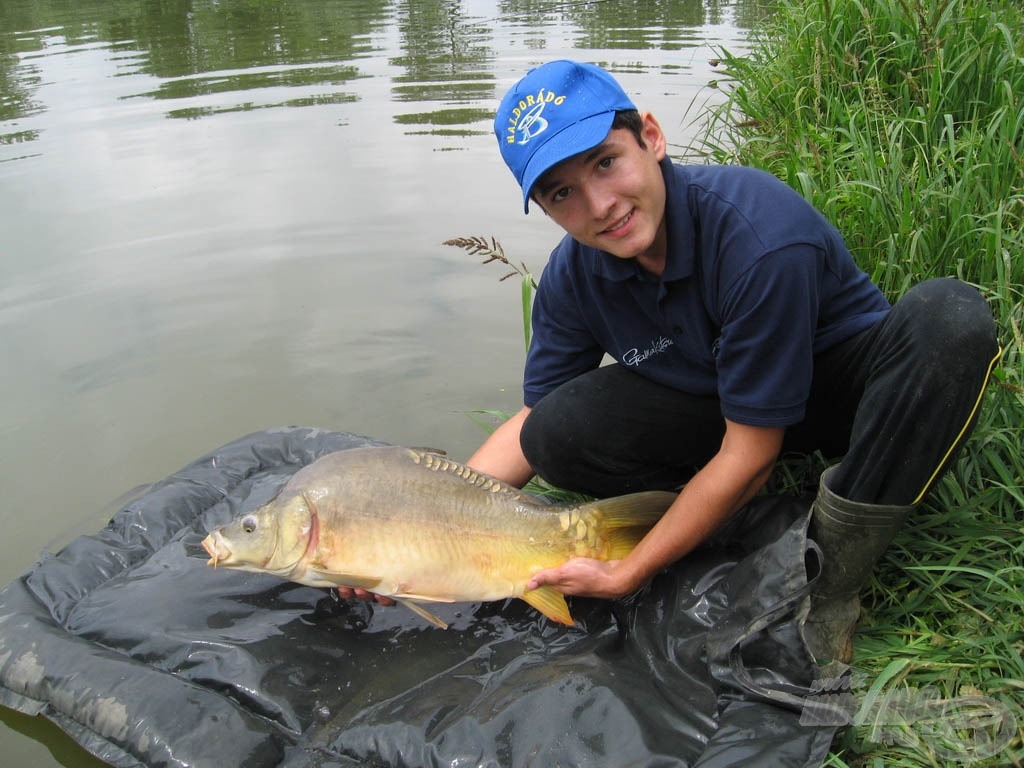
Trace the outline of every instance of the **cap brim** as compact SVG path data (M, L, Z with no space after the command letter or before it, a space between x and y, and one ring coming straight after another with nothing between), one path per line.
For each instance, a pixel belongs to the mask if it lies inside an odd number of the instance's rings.
M529 201L533 187L541 176L552 167L582 152L589 150L604 141L610 131L615 115L615 111L606 111L580 120L566 127L556 134L549 137L530 159L525 170L521 187L523 191L524 213L528 213Z

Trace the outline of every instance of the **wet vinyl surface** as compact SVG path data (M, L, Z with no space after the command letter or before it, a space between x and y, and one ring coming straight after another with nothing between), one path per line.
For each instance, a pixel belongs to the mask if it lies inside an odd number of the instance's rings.
M48 717L96 755L118 766L335 766L568 765L751 766L820 766L835 729L802 722L813 667L795 633L794 612L805 590L807 500L764 497L741 514L742 523L660 575L642 593L623 601L573 600L574 627L552 624L519 600L439 605L436 612L451 628L440 630L408 610L339 601L330 591L288 583L267 574L209 568L198 544L205 532L265 502L295 470L329 451L357 448L368 439L348 433L289 428L251 434L199 458L126 505L102 531L76 540L0 592L0 704Z

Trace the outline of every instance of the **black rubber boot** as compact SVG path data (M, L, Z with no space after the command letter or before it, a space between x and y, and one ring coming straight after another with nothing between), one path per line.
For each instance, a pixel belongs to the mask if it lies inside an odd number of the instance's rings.
M872 568L902 525L912 506L878 505L851 501L838 496L828 488L828 478L836 467L831 467L822 474L817 497L812 506L810 537L820 546L823 557L822 570L812 590L809 611L802 627L803 639L818 667L826 667L835 662L847 664L852 656L852 637L860 612L859 591L869 578Z

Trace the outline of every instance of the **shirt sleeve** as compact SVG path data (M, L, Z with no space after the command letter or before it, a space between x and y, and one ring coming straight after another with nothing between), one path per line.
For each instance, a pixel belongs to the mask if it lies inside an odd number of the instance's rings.
M723 415L730 420L755 426L789 426L803 420L812 380L814 339L819 310L820 282L823 276L823 260L816 246L797 244L765 254L723 290L721 332L716 360L719 394Z
M570 260L561 248L556 250L541 277L532 308L532 335L524 372L524 404L531 407L547 394L562 384L598 366L604 354L593 334L588 328L581 310L576 281L572 278Z

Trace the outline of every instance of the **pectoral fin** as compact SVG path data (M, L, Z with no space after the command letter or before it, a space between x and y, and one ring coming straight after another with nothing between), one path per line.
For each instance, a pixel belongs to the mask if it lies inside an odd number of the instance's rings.
M447 629L448 625L439 618L411 600L396 597L394 598L397 602L420 616L429 622L442 629Z
M569 626L574 624L563 594L551 586L543 586L533 590L525 592L521 598L534 608L550 619Z
M381 582L381 577L375 577L358 576L351 574L339 573L321 569L311 566L306 572L313 576L323 584L342 587L360 588L371 591Z

